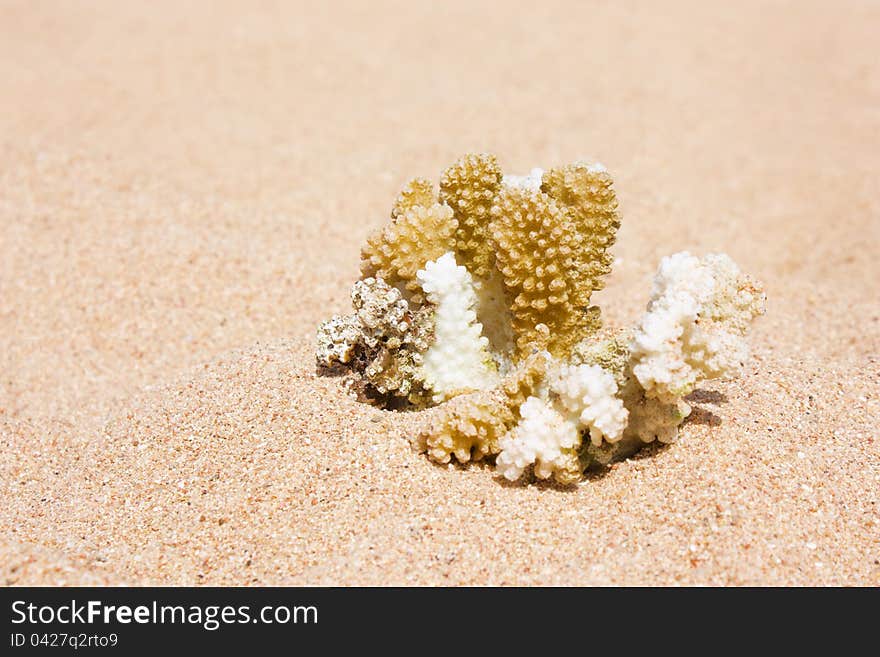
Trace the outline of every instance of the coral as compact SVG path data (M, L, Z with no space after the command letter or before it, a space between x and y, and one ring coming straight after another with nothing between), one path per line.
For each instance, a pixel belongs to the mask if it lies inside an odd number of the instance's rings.
M429 206L409 204L416 200L423 200L424 189L419 189L419 183L414 182L403 191L395 208L396 215L389 224L369 237L362 251L361 272L364 277L379 277L394 286L401 286L408 292L410 300L415 304L421 304L423 300L420 287L416 279L416 274L429 260L434 260L453 248L456 225L452 210L446 205L435 203Z
M501 438L500 445L501 451L496 460L497 470L507 479L513 481L521 476L526 467L534 464L534 471L537 478L546 479L558 472L565 483L574 472L581 473L577 465L576 449L581 441L578 425L565 417L549 403L537 397L530 397L521 407L520 412L522 419L513 430Z
M620 225L620 217L617 211L618 204L611 177L602 164L576 163L552 169L543 174L541 190L553 198L564 209L577 228L577 234L584 240L575 252L570 270L574 282L571 300L575 306L587 308L592 292L604 288L603 277L610 272L612 257L608 250L616 238L616 232Z
M492 355L500 369L507 371L510 367L513 360L515 344L515 338L511 316L509 309L510 303L500 273L494 270L489 276L480 280L474 281L474 287L477 297L477 305L478 313L483 329L483 335L487 337Z
M624 408L622 401L616 397L617 385L612 374L598 365L564 365L561 369L550 386L551 393L556 396L558 405L577 418L580 427L588 430L590 438L594 445L600 445L603 439L613 443L620 438L625 427L628 413Z
M493 266L494 258L493 248L489 238L490 211L501 187L502 173L495 156L487 154L470 154L463 157L443 173L440 183L440 200L452 208L457 222L455 237L455 250L460 256L462 264L466 266L473 276L481 278L488 276Z
M613 443L622 437L628 414L621 400L616 396L617 388L613 375L597 365L562 365L551 378L547 392L540 396L529 397L520 408L521 420L512 431L502 437L499 444L501 451L496 460L499 472L507 479L514 480L520 477L528 466L534 464L535 477L545 479L554 476L559 483L568 484L579 480L583 469L578 454L583 436L589 438L593 445L600 446L603 440Z
M421 370L422 356L433 341L433 311L429 306L412 312L398 289L390 287L381 279L371 277L356 282L351 291L352 306L355 312L345 317L335 316L318 327L316 361L320 368L331 368L338 365L356 364L364 385L373 393L380 395L397 395L418 403L423 402L426 392Z
M534 393L545 375L548 359L544 353L535 353L514 368L496 388L454 398L439 407L439 413L414 442L434 460L441 463L448 463L453 455L459 462L463 463L499 453L498 441L520 418L519 411L525 400Z
M329 368L336 364L347 364L352 360L363 337L362 327L356 315L349 315L345 316L334 316L329 320L320 325L317 332L316 360L319 367Z
M764 294L749 277L743 275L727 255L711 255L701 260L685 251L663 259L654 281L652 296L647 312L635 332L632 343L633 373L649 397L670 404L693 391L697 383L705 379L737 375L748 356L748 347L744 334L751 320L764 312Z
M414 178L406 184L399 194L392 208L391 215L392 221L397 219L416 207L431 208L437 201L434 186L432 182L424 178Z
M499 269L511 303L512 323L518 353L522 354L534 345L546 348L556 357L565 357L576 342L597 328L597 313L577 307L573 303L580 277L573 265L584 241L567 215L551 197L539 191L517 187L504 187L493 208L492 238L497 249L496 254Z
M658 440L662 442L673 442L677 436L679 426L688 415L690 409L682 399L673 404L667 404L645 396L645 392L632 372L632 355L630 349L633 331L629 330L619 330L605 338L585 340L578 344L573 351L572 362L599 365L613 377L618 388L618 395L628 413L628 420L622 436L617 441L597 443L590 441L584 443L579 454L583 470L595 464L606 465L611 461L629 456L645 444Z
M475 309L477 301L472 279L466 268L456 264L454 253L448 252L436 260L428 262L416 275L428 301L434 305L434 342L424 355L422 369L423 379L434 392L433 399L437 403L459 394L493 387L499 380L496 366L488 350L488 339L482 335L482 325L477 321Z
M610 333L607 337L602 335L593 336L576 344L571 354L571 362L575 364L582 364L597 365L611 373L618 387L622 389L630 378L627 366L631 357L630 348L632 334L630 330L622 329Z
M425 427L413 439L414 445L439 463L493 460L500 474L511 481L528 474L566 484L578 482L587 468L625 458L650 442L674 443L690 408L683 398L704 380L737 376L748 356L747 332L753 320L764 311L764 291L724 254L697 258L685 252L662 259L644 315L632 329L604 330L591 296L605 284L620 218L611 176L602 165L579 162L546 170L535 168L524 176L504 175L493 155L470 153L443 172L438 194L429 180L415 177L403 188L392 206L390 223L369 237L362 251L362 278L352 286L352 314L333 317L318 328L316 358L319 368L344 373L362 396L392 408L426 409Z
M638 438L642 443L649 443L657 440L662 443L672 443L677 439L679 426L690 413L690 406L681 398L668 403L646 396L641 388L624 389L621 395L630 417L624 437Z

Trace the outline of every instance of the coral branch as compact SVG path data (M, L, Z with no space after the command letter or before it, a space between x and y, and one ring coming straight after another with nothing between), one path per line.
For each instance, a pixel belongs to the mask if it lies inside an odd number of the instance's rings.
M453 398L438 409L439 413L416 439L416 445L436 461L447 464L453 455L459 462L463 463L499 453L498 441L520 418L519 410L524 401L533 393L544 377L547 365L547 357L542 353L535 353L522 362L494 389Z
M416 279L416 273L430 260L434 260L453 248L456 225L452 210L448 206L436 203L429 206L408 204L416 200L424 200L418 182L414 182L403 191L396 207L397 214L391 223L369 237L362 251L361 272L364 277L380 277L390 285L403 287L409 294L410 300L417 305L423 302L420 285Z
M584 308L588 307L592 292L604 288L603 277L610 273L612 257L608 250L616 238L616 232L620 225L620 217L617 210L618 204L611 177L602 165L580 162L548 170L543 176L541 189L555 200L566 212L575 225L582 242L574 254L570 274L576 282L573 287L572 304Z
M392 208L391 215L392 220L398 219L414 208L419 207L429 208L438 202L433 183L425 178L415 178L406 184L399 194Z
M505 187L499 195L496 206L492 208L492 237L497 249L497 262L509 297L518 353L523 354L535 345L546 347L555 357L566 357L572 347L586 335L597 328L597 313L588 313L574 305L573 299L577 294L578 277L571 267L584 240L564 211L547 194L520 187Z
M477 302L472 279L466 268L456 265L454 253L448 252L435 261L428 262L416 275L429 302L434 305L434 342L424 355L422 371L425 382L434 392L433 399L438 403L457 395L476 390L491 388L499 382L497 368L488 350L488 339L482 336L482 325L477 321L475 309Z
M603 440L614 443L622 437L628 414L621 400L616 396L617 386L612 375L597 365L562 366L551 379L548 394L528 398L519 411L523 419L511 432L502 437L499 444L501 451L495 463L502 475L509 480L517 480L528 466L534 464L535 477L545 479L554 476L559 483L568 484L580 480L582 468L578 454L583 432L587 433L593 445L600 446Z
M494 264L494 254L489 238L490 211L501 185L502 173L494 155L484 154L470 154L463 157L443 173L440 183L440 199L453 209L457 224L455 247L463 265L467 267L473 276L481 278L489 275Z
M702 260L683 252L663 259L654 281L654 288L648 310L634 335L632 344L633 372L648 396L669 404L690 393L702 379L736 375L748 357L748 345L743 336L753 318L764 313L764 294L749 277L742 275L733 261L725 255L710 255Z

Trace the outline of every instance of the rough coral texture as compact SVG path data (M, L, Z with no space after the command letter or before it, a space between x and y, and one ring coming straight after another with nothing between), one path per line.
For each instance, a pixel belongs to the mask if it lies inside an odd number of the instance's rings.
M422 354L427 351L433 340L433 310L429 307L421 308L413 312L399 290L390 286L382 280L370 277L356 282L351 291L353 313L345 317L335 316L318 327L316 359L318 366L325 369L340 365L354 365L361 373L362 383L370 388L366 392L384 396L398 396L422 403L426 394L421 370Z
M520 418L519 411L525 400L534 393L545 376L548 358L542 353L535 353L515 367L498 386L490 390L455 397L438 408L438 413L414 442L434 460L443 463L448 463L453 456L461 463L465 463L499 453L499 438L513 427Z
M497 249L497 261L510 302L517 351L521 354L534 345L546 348L556 357L565 357L576 343L596 328L596 314L574 304L580 277L575 268L579 251L584 248L584 239L566 213L550 196L539 191L520 187L504 187L493 210L492 237Z
M346 316L334 316L329 320L320 325L317 332L316 360L319 367L329 368L337 364L348 364L355 355L357 348L363 339L363 329L356 315L348 315Z
M621 224L612 178L602 164L576 163L551 169L543 174L541 189L555 200L566 212L577 228L577 233L582 239L581 245L575 252L569 271L574 280L572 302L577 307L588 308L592 292L604 288L604 278L610 271L613 258L608 250L616 239L616 233Z
M401 191L394 203L391 213L391 219L395 220L404 215L409 211L416 207L430 208L437 202L437 198L434 185L430 180L423 178L417 177L408 182Z
M443 173L440 183L440 200L452 208L457 222L455 237L455 248L462 262L475 277L482 278L490 274L494 261L494 252L489 236L490 212L501 186L502 174L495 155L487 154L470 154L463 157Z
M724 254L698 258L684 252L662 259L644 317L631 329L602 329L599 308L589 304L611 269L611 248L621 221L612 179L603 165L584 162L531 171L523 176L503 174L493 154L468 154L442 173L438 194L429 179L413 178L393 203L390 222L368 238L362 252L362 279L352 287L352 314L334 316L318 329L316 360L322 370L344 371L360 396L392 408L428 409L425 427L412 442L437 462L494 460L500 474L509 479L532 476L565 484L577 483L586 469L629 456L648 442L673 443L691 410L684 397L703 381L738 375L748 355L747 329L764 310L765 293Z
M596 365L563 365L550 386L551 395L557 399L557 405L565 409L569 414L576 415L580 428L586 429L593 444L600 445L603 439L613 443L619 440L626 424L628 414L621 401L616 397L617 385L612 374L606 370Z
M510 481L518 479L527 467L533 465L535 476L544 480L556 473L564 483L580 472L575 451L581 440L578 425L568 419L548 402L538 397L531 397L520 407L521 420L512 431L501 438L500 445L501 451L496 460L497 470Z
M423 380L433 392L434 402L441 402L459 394L493 387L499 380L496 364L488 350L489 341L482 333L482 326L477 320L476 311L477 300L472 278L465 267L457 265L454 253L448 252L436 260L428 262L417 274L417 278L428 300L434 307L434 343L424 354L422 368Z

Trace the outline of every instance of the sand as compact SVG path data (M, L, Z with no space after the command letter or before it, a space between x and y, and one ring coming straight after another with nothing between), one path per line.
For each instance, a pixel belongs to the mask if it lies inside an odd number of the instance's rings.
M875 51L880 9L875 3L598 3L446 4L369 2L316 9L315 3L10 3L0 5L0 436L0 570L5 584L880 584L880 443L880 305L878 301L880 78ZM614 173L624 221L614 252L619 261L599 299L609 325L630 325L642 311L659 257L677 251L724 251L767 286L769 311L753 332L754 357L741 380L705 385L677 444L647 450L573 488L502 482L489 467L437 466L408 447L421 416L382 411L346 398L338 379L315 376L312 335L321 319L346 310L362 241L386 216L398 188L412 175L435 176L458 156L474 149L495 152L509 173L592 156Z

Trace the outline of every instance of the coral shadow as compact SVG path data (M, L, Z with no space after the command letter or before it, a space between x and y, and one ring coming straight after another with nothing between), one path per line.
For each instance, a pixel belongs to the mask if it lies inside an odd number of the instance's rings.
M686 401L694 405L689 416L685 420L683 424L696 424L714 427L720 426L722 422L721 418L710 410L695 404L708 404L717 405L729 403L729 399L724 393L714 390L707 390L699 389L685 397Z
M712 390L697 389L685 397L685 401L699 404L703 403L717 405L729 403L728 397L720 391Z
M320 377L334 378L343 376L350 371L342 365L336 365L328 366L317 364L315 367L315 376Z
M645 445L629 456L606 465L595 463L589 466L584 473L584 481L591 482L600 480L612 473L616 465L628 461L639 461L653 458L658 454L671 448L674 444L656 441Z
M683 425L690 424L705 425L713 427L721 426L723 420L717 415L708 409L698 406L693 406L690 415L684 420Z

